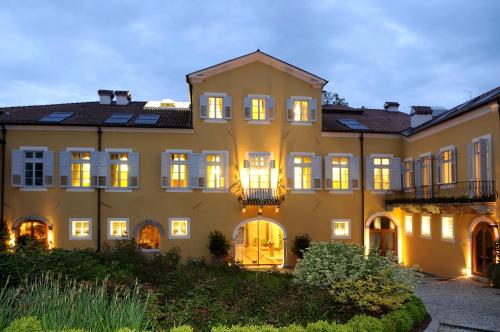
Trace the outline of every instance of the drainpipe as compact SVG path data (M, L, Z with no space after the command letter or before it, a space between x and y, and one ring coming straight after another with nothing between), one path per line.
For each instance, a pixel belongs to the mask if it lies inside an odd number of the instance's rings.
M101 252L101 189L99 186L97 189L97 252ZM99 126L97 131L98 139L98 151L100 152L102 149L102 130L100 126ZM97 184L99 183L99 179L97 179Z
M0 215L0 225L3 225L5 222L4 216L5 192L5 160L6 140L6 136L7 130L4 124L2 124L1 155L1 184Z
M364 167L365 169L364 162L365 164L364 153L364 134L362 131L359 137L360 145L360 153L361 185L361 189L360 187L361 195L361 214L360 212L361 218L361 240L363 245L365 245L364 242L365 224L364 226L365 204L365 172Z

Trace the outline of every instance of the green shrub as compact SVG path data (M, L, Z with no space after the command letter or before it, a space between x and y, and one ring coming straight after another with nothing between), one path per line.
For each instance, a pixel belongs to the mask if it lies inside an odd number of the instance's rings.
M297 258L302 259L306 250L310 247L312 240L308 234L306 234L302 235L296 236L294 242L293 241L292 251Z
M209 235L209 242L208 247L211 254L216 258L221 258L226 257L229 253L230 248L231 250L231 243L230 243L222 232L216 230L216 231L211 232Z
M42 332L42 327L40 322L36 317L30 316L28 317L21 317L17 319L16 319L9 324L8 327L3 330L3 332Z
M170 329L170 332L192 332L193 330L190 326L186 325L182 325L182 326L175 327Z
M135 329L125 328L120 328L115 331L117 332L136 332L136 330Z
M350 330L358 332L384 332L385 330L381 320L370 316L362 315L357 315L350 320L346 325Z
M490 264L487 270L487 276L492 285L496 288L500 288L500 264Z
M303 332L305 331L303 327L299 325L293 324L287 326L279 328L278 331L281 332Z

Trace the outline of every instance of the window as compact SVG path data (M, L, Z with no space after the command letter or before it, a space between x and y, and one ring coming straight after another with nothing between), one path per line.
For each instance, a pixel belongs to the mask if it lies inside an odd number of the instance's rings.
M151 225L145 225L140 231L138 241L138 245L142 250L147 251L158 251L160 247L160 232L159 228L154 225L150 224Z
M119 219L111 218L113 219L108 219L108 239L121 239L128 238L128 232L129 220L125 218Z
M442 234L441 236L443 240L452 241L454 241L454 221L453 217L449 216L443 216L442 219Z
M293 172L294 176L293 183L293 189L298 190L307 190L311 189L311 156L293 156Z
M422 186L430 186L432 185L432 181L431 156L426 156L422 157L420 162L421 164L421 182Z
M309 101L307 100L294 100L293 113L293 121L300 122L305 122L310 121L309 116Z
M405 226L405 233L408 235L412 235L413 233L413 216L411 215L406 215L404 216Z
M451 150L446 150L441 152L441 161L440 159L441 167L441 183L444 184L449 184L453 182L453 151Z
M91 152L85 151L75 151L71 153L71 181L72 187L91 187Z
M404 182L404 188L407 189L413 188L414 184L413 183L413 164L412 160L407 160L403 162Z
M255 155L249 157L250 169L249 173L250 175L249 180L250 188L255 188L266 189L270 188L270 157L261 155Z
M251 101L251 120L258 121L266 121L266 99L264 98L252 98Z
M431 216L429 215L422 215L421 218L421 237L430 238L431 238Z
M350 235L351 229L351 221L349 220L332 220L332 239L348 239L352 236Z
M223 111L222 113L223 107L223 97L208 97L208 118L211 119L222 119L223 117Z
M188 188L188 153L171 153L170 156L171 160L170 173L170 188Z
M472 148L473 157L472 161L473 165L472 180L477 181L487 181L492 180L492 172L491 149L491 137L492 136L488 135L483 137L474 139L473 141Z
M391 158L376 157L373 159L374 169L374 190L390 190L390 164Z
M207 183L206 185L207 189L224 189L226 185L225 180L225 153L208 153L205 155L206 161Z
M188 218L170 218L169 221L169 238L172 239L188 239L190 236L190 219Z
M332 157L332 190L346 190L350 189L349 182L349 157Z
M70 224L70 232L69 236L70 240L92 240L92 219L88 218L73 218L69 220Z
M128 164L129 156L127 152L112 152L109 154L110 166L110 183L111 187L116 188L127 188L129 185L129 166Z
M24 161L25 181L24 185L27 187L40 187L44 186L43 176L44 168L43 157L44 159L44 151L24 151Z

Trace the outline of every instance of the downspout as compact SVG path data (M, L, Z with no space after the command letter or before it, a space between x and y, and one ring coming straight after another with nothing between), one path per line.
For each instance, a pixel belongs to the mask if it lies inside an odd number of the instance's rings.
M101 189L98 185L97 192L97 252L101 252ZM100 126L99 126L97 130L98 140L98 151L100 152L102 149L102 130ZM97 179L97 182L99 182L99 179Z
M1 184L0 215L0 225L4 225L5 221L4 217L5 191L5 160L6 140L6 136L7 130L4 124L2 124L2 135L1 146L2 144L1 151Z
M362 131L359 137L360 145L360 153L361 185L361 189L360 187L361 195L361 211L360 216L361 214L361 241L362 245L365 245L364 241L365 231L365 224L364 220L365 210L365 174L364 167L365 169L364 162L365 164L364 151L364 134Z

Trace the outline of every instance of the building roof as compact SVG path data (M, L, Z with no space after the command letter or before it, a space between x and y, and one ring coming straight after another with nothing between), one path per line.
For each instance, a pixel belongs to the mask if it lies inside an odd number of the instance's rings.
M192 118L192 111L188 108L178 108L144 109L145 102L131 102L127 105L118 105L114 103L109 105L101 104L98 102L87 102L60 104L28 106L8 107L0 108L0 123L12 125L47 125L70 126L91 126L114 127L136 127L159 128L188 129L193 129ZM40 119L49 115L54 112L68 112L73 114L59 122L39 122ZM158 120L155 124L138 124L134 122L140 114L157 114L160 116ZM104 123L113 114L120 114L118 113L133 115L126 123L120 124Z
M428 106L411 106L411 114L424 115L431 115L433 112L432 107Z
M337 105L331 106L323 106L322 119L322 130L326 132L357 132L380 133L398 134L410 128L410 115L399 111L388 111L384 109L353 108L353 107ZM353 119L368 129L352 129L341 123L348 119Z

